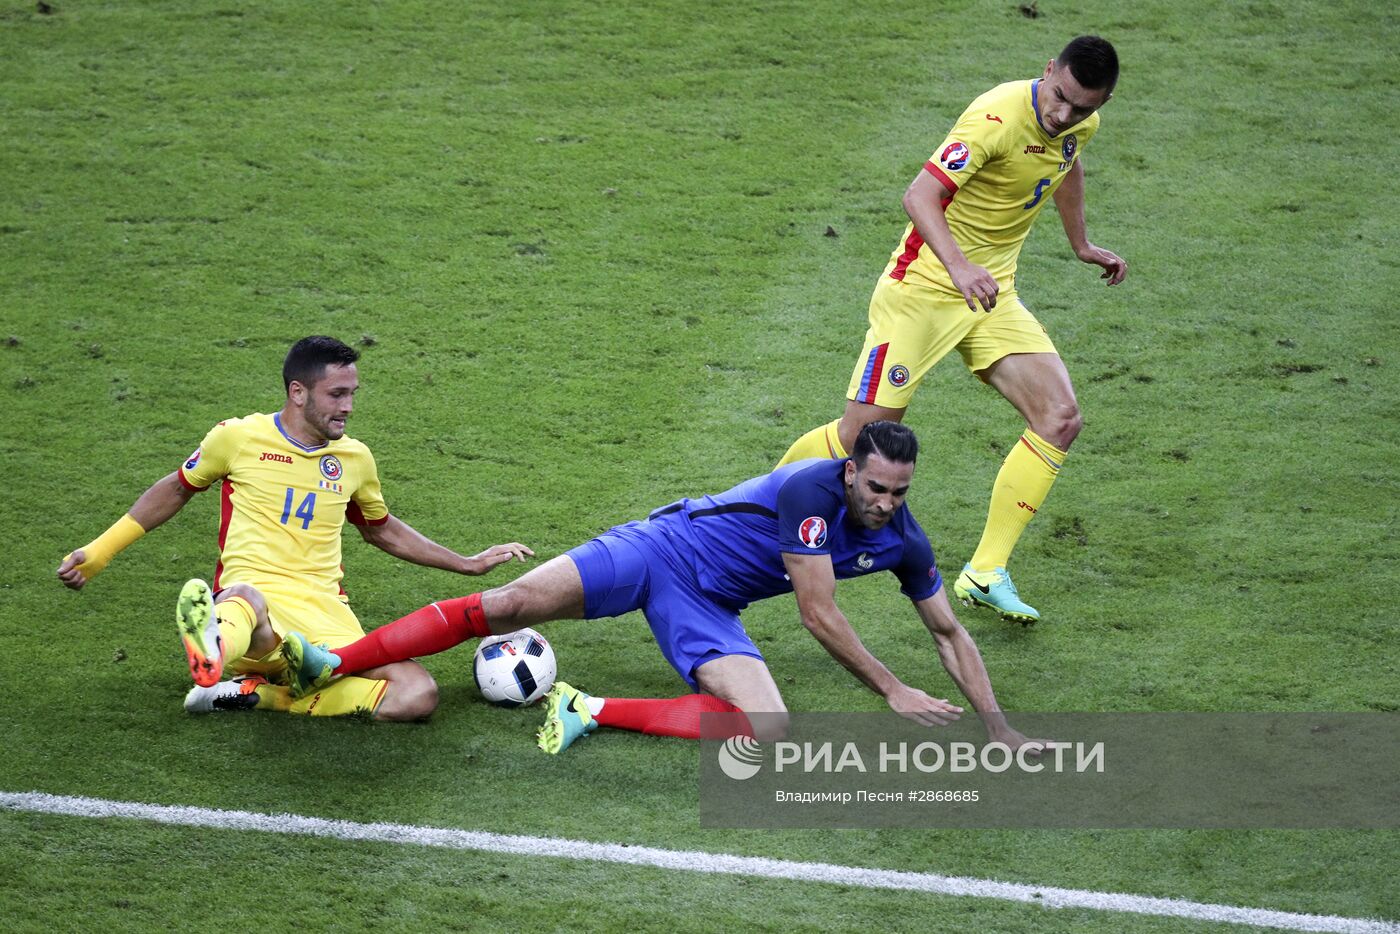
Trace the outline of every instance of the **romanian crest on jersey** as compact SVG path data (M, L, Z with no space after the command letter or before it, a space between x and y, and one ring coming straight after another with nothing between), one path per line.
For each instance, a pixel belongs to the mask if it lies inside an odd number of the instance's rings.
M336 481L340 479L342 475L343 469L341 464L337 457L328 454L321 457L319 464L320 470L322 474L327 480Z
M801 524L799 530L799 536L804 545L814 549L822 547L827 539L827 523L821 516L813 516L805 519Z
M1067 165L1073 162L1075 156L1077 151L1077 135L1071 134L1064 138L1062 142L1062 161Z
M967 163L970 156L970 151L966 144L960 141L953 141L947 145L940 155L939 160L943 168L953 172L960 171Z
M896 387L901 387L907 383L910 377L909 369L903 365L895 365L889 372L888 377L890 384Z

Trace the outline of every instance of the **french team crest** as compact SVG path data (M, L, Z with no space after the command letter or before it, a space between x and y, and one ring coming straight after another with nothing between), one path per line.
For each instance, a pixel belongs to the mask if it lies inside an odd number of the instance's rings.
M942 167L949 171L958 171L965 167L970 156L970 149L960 141L954 141L947 145L940 155L939 160Z
M814 549L822 547L826 541L827 533L827 523L821 516L813 516L805 519L799 529L799 536L804 545Z
M323 456L320 460L319 465L321 473L327 480L336 481L340 479L343 471L342 466L337 457L328 454Z
M1062 143L1062 153L1063 161L1066 165L1072 162L1077 151L1077 137L1073 134L1066 136Z
M909 369L903 365L897 365L891 368L888 377L890 384L896 387L901 387L907 383L910 377Z
M197 465L200 459L202 452L202 448L197 448L184 463L184 471L193 470Z

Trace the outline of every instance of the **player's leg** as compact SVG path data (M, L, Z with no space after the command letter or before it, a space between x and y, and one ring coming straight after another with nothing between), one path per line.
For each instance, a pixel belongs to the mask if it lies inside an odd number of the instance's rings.
M788 724L787 709L771 673L762 659L744 655L726 655L703 664L696 669L695 677L701 690L715 699L732 705L734 712L745 714L750 725L749 735L765 743L780 740L786 736Z
M736 613L705 598L687 562L660 543L641 552L649 564L643 610L664 656L692 689L692 693L670 698L608 698L591 696L566 683L557 682L546 698L545 721L537 737L543 750L557 754L581 737L601 726L651 734L696 739L702 736L702 714L733 714L724 722L710 724L707 739L728 728L724 735L753 735L761 729L765 738L776 738L786 729L786 709L757 648L746 633ZM768 715L751 725L745 714L752 712Z
M882 278L873 292L869 310L870 325L848 387L847 402L841 418L808 432L790 447L777 466L807 458L824 457L845 458L863 426L877 420L901 420L918 384L930 368L960 341L977 320L960 297L950 298L936 291L908 283Z
M973 334L961 349L970 368L1015 406L1028 423L1025 431L1013 445L996 478L989 503L987 520L978 548L954 584L955 594L966 603L990 606L1007 618L1029 623L1039 618L1039 613L1021 599L1006 569L1012 550L1032 518L1039 511L1057 477L1068 448L1080 430L1081 418L1069 375L1043 328L1014 296L1006 297L988 327Z
M376 629L355 641L331 650L297 631L290 631L280 647L289 669L289 681L295 694L302 695L329 682L330 678L442 652L467 640L507 632L554 619L578 618L583 615L583 587L577 567L567 555L555 558L501 588L434 603Z
M273 650L280 640L270 623L266 600L258 589L248 584L232 584L219 592L214 601L225 659L231 662L248 656L259 658Z
M259 615L266 625L255 628L248 652L239 659L231 659L228 668L236 677L207 688L197 686L186 695L185 710L192 712L263 710L313 716L361 715L386 719L416 719L432 711L437 691L426 671L417 667L371 672L365 677L346 677L304 696L295 696L287 684L287 667L279 648L282 633L293 620L317 641L347 642L364 633L350 607L331 593L282 593L264 588L259 592L249 588L241 596L245 603L250 591L257 594L261 604ZM401 689L401 696L381 714L391 689ZM239 602L240 591L233 591L227 603Z

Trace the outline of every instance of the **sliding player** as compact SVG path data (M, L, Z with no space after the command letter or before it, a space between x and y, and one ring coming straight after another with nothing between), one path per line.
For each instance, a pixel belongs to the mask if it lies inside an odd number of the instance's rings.
M425 718L437 705L437 687L419 664L407 660L372 668L307 697L294 698L281 680L286 668L276 650L286 630L294 626L324 640L348 641L364 635L341 585L341 532L347 517L369 543L405 561L476 576L514 558L523 560L533 552L517 543L496 546L469 558L433 542L390 514L382 497L375 462L367 446L344 435L358 383L356 350L330 337L306 337L291 348L282 367L287 399L279 412L220 422L182 466L150 487L121 519L94 541L64 558L57 575L68 588L80 589L126 547L179 512L195 494L222 480L219 560L211 587L200 579L186 583L177 601L177 623L196 685L184 702L188 711L263 709L321 716L360 713L388 721ZM238 677L220 682L225 669Z
M928 540L905 504L915 467L917 442L911 429L893 422L876 422L863 428L849 460L809 460L748 481L722 494L682 500L653 512L647 520L619 526L498 589L432 604L333 652L292 631L283 646L294 690L312 690L331 678L445 650L468 639L512 631L555 619L602 618L642 610L664 655L694 693L666 699L594 698L559 681L548 695L540 747L556 754L599 725L659 735L699 738L702 713L756 714L750 732L760 739L776 739L786 728L786 706L763 658L741 624L740 613L750 602L794 591L803 624L836 660L902 715L930 726L954 721L963 709L904 683L865 647L834 599L836 580L892 570L936 643L944 667L987 724L993 738L1015 748L1030 741L1009 727L1001 715L979 652L949 606Z

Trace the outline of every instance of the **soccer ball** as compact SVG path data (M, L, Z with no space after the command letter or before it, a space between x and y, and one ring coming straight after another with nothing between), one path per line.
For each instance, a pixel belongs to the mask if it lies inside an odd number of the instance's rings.
M534 630L526 628L516 632L491 637L483 641L476 651L473 669L478 688L485 699L498 706L515 707L528 705L537 701L547 693L554 683L557 671L555 654L547 640Z

